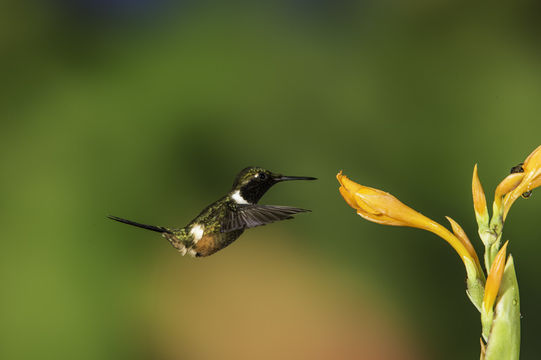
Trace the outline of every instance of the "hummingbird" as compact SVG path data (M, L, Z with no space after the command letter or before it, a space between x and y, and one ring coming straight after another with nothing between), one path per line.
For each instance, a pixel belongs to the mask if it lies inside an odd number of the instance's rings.
M257 205L258 201L272 186L280 182L295 180L317 180L313 177L291 176L280 175L259 167L245 167L236 177L230 192L205 208L191 221L184 228L170 228L139 223L114 216L107 216L112 220L161 233L165 239L184 256L188 254L193 257L203 257L211 255L234 242L246 229L264 225L281 220L292 219L294 214L311 211L306 209L286 206L270 205Z

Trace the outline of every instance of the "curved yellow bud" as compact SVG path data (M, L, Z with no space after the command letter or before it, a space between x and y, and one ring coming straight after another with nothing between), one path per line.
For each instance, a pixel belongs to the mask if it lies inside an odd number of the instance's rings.
M484 311L488 313L492 309L499 290L505 266L506 258L506 252L508 240L502 247L497 254L491 267L488 276L485 287L485 291L483 301L483 307Z
M378 197L385 198L392 195L379 190L363 186L352 181L340 172L337 174L337 178L341 185L339 189L341 195L350 206L356 210L359 215L368 220L380 224L398 226L406 226L406 224L397 219L388 216L376 208L372 208L369 204L359 198L360 193L366 196L371 196L373 200Z
M358 214L367 220L377 223L386 225L415 227L429 231L439 236L448 242L455 250L459 255L465 264L467 258L475 263L479 263L477 256L473 257L470 252L458 237L454 235L444 227L404 204L391 194L380 190L358 184L348 178L341 172L337 174L337 178L341 186L339 190L347 203L356 210ZM471 251L475 252L472 246Z
M524 162L523 167L526 173L527 172L535 169L539 170L539 166L541 162L541 145L540 145L526 158Z
M512 173L502 180L496 188L495 193L495 201L501 204L501 200L503 196L504 196L518 187L522 181L524 177L524 173Z
M478 175L478 170L477 164L475 164L473 173L472 182L472 194L473 198L474 208L477 218L483 218L488 216L486 197Z

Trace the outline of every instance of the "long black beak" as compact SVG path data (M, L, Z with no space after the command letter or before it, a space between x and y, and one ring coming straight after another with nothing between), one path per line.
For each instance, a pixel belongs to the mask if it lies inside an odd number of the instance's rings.
M291 176L284 176L280 175L276 177L273 179L277 182L295 180L317 180L317 178L313 177L309 177Z

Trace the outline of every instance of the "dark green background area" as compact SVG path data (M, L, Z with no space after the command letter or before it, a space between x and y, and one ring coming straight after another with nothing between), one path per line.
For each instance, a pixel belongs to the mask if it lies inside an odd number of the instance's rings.
M429 359L470 359L479 358L480 316L466 298L463 265L450 246L432 234L413 229L385 227L363 221L339 196L335 174L341 169L354 181L391 192L405 203L446 226L444 215L451 216L462 225L480 252L471 200L471 175L475 162L490 202L497 183L541 142L541 55L539 48L538 6L532 1L508 1L484 7L460 1L362 2L277 2L273 5L194 3L150 5L146 2L110 5L81 0L75 5L7 1L0 17L1 86L0 179L0 221L2 228L0 251L0 357L4 359L148 359L163 355L159 345L134 330L155 318L140 298L163 262L179 276L164 288L192 283L197 290L206 288L197 272L231 258L239 269L258 267L251 259L253 250L277 269L288 269L299 255L304 263L342 274L348 292L342 295L380 299L373 313L387 313L407 335L406 343ZM184 225L208 204L228 191L237 172L250 164L290 175L318 176L319 182L277 184L261 201L265 203L305 207L314 210L291 221L248 231L235 244L205 260L184 259L155 235L106 220L108 213L157 225ZM538 355L541 291L538 287L541 195L536 190L530 199L516 201L503 234L516 261L523 317L522 358L531 359ZM262 253L268 241L287 257ZM212 335L212 320L199 315ZM164 332L158 321L147 332ZM190 343L179 336L178 346L189 348ZM283 335L293 339L299 334L289 333L286 322ZM213 292L219 305L221 293ZM188 322L177 326L195 327Z

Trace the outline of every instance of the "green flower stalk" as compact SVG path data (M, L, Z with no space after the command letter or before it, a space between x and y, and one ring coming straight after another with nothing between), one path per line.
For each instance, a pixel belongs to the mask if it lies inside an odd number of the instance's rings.
M340 186L339 191L344 199L359 215L367 220L384 225L415 227L429 231L446 240L454 249L463 261L466 272L466 293L471 301L481 314L481 360L518 360L520 351L520 306L518 285L512 255L507 256L508 241L501 247L503 227L511 206L520 197L529 197L534 188L541 186L541 145L527 157L525 161L512 169L512 173L499 184L495 191L492 219L490 218L487 206L486 197L479 179L477 166L475 164L472 181L472 191L475 214L478 226L478 234L484 246L484 262L486 273L483 269L476 252L465 232L457 222L447 216L453 232L404 204L391 194L353 182L340 172L337 176Z

